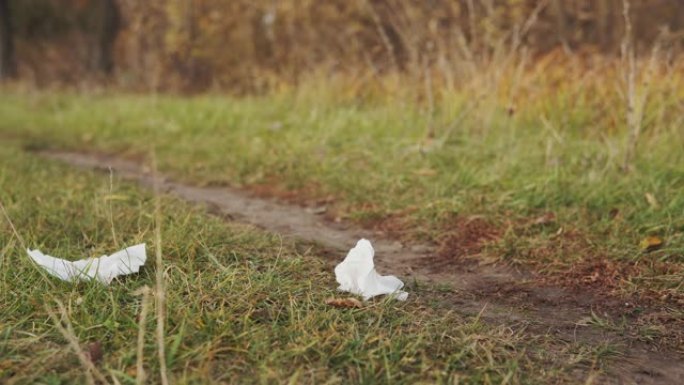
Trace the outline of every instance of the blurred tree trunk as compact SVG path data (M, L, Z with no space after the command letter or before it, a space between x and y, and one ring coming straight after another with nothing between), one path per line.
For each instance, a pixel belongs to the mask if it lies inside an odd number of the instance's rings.
M113 70L114 66L114 55L113 51L115 42L121 26L121 14L118 6L115 0L101 0L98 31L97 59L96 63L98 70L106 74L110 74Z
M14 55L13 36L11 22L10 10L8 4L8 0L0 0L0 79L14 77L16 74L16 68Z
M274 9L267 9L254 12L252 19L252 32L253 34L252 41L257 62L262 65L277 64L272 62L274 51L273 43L275 39L274 27L273 24L276 18L276 14Z
M562 2L559 0L553 0L551 4L553 13L556 19L556 25L558 40L564 48L569 49L569 45L567 37L567 25L565 11Z
M194 0L186 0L185 11L185 23L187 31L187 48L186 57L187 61L188 78L191 84L196 84L198 74L197 67L197 60L195 51L195 47L197 42L197 17Z

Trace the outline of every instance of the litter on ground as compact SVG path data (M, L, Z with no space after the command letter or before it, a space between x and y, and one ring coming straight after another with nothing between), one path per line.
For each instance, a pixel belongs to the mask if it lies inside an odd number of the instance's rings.
M90 258L74 261L70 261L44 254L38 249L31 250L27 249L30 258L51 275L66 281L88 280L95 279L106 285L110 283L113 279L119 276L126 275L138 272L141 266L145 264L147 258L146 253L145 243L126 248L108 256L106 255L96 258Z
M369 240L362 239L357 242L356 246L349 251L344 261L339 264L335 267L336 280L340 285L338 290L360 295L366 300L375 296L387 294L398 300L403 301L407 299L408 293L404 291L400 290L405 284L395 276L380 276L375 269L373 260L374 256L374 250Z

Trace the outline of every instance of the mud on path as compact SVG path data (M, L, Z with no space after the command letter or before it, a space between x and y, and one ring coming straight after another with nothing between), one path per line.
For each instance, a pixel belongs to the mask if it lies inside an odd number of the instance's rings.
M676 352L658 351L658 346L647 344L618 331L587 325L586 320L593 312L620 320L623 304L617 299L607 299L597 294L570 292L560 288L530 284L532 276L505 266L465 264L448 268L434 268L429 261L436 251L432 245L422 244L404 245L379 233L329 221L324 216L297 206L283 204L271 199L257 198L244 191L225 187L198 187L175 182L159 175L158 182L163 191L188 201L207 206L210 212L253 225L289 237L316 244L340 259L361 237L370 238L376 251L375 261L379 272L396 274L406 281L412 279L450 285L456 293L444 299L454 310L466 315L480 315L486 322L523 328L525 332L550 336L561 345L576 342L596 347L607 344L618 346L621 354L612 360L605 376L597 379L592 383L621 384L684 384L684 356ZM135 181L148 188L154 187L155 179L148 169L134 162L115 157L94 154L54 151L42 151L39 156L87 169L112 170L122 178ZM587 374L578 374L578 381L583 383Z

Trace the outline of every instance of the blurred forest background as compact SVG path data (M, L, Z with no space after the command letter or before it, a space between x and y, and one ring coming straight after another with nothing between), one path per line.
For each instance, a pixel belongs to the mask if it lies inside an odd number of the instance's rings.
M453 86L484 66L505 63L515 54L518 63L565 63L570 56L586 64L597 58L624 58L626 37L633 37L633 50L639 55L651 55L655 47L673 59L681 48L684 34L684 6L680 0L632 0L628 3L631 32L626 26L623 0L333 0L320 1L306 0L253 1L249 0L0 0L0 77L18 79L39 86L105 84L127 90L187 92L217 91L236 93L259 92L295 85L310 74L348 74L354 79L367 79L390 74L422 78L428 74L432 82Z

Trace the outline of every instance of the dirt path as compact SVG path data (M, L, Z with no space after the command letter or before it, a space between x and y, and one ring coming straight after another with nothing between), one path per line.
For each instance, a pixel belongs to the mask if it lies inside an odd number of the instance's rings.
M620 384L684 384L684 357L676 353L657 350L657 346L644 343L617 332L586 325L585 321L594 311L602 314L603 309L609 309L613 316L619 316L621 305L618 300L609 300L592 294L568 292L562 289L527 284L528 275L506 267L487 265L463 265L456 269L434 269L428 262L435 249L429 245L405 245L369 231L324 220L322 215L313 213L301 208L251 196L245 192L225 187L195 187L161 178L160 185L164 191L188 201L208 206L210 211L284 235L318 244L341 257L362 237L371 239L376 250L376 264L380 272L396 274L401 277L450 284L459 294L447 300L460 313L470 315L482 313L482 318L491 323L520 326L533 333L552 336L561 343L579 342L594 346L607 343L620 346L622 355L614 360L606 375L593 383ZM39 153L44 157L82 168L106 170L113 169L119 176L147 187L153 187L153 176L137 163L113 157L80 153L51 151Z

